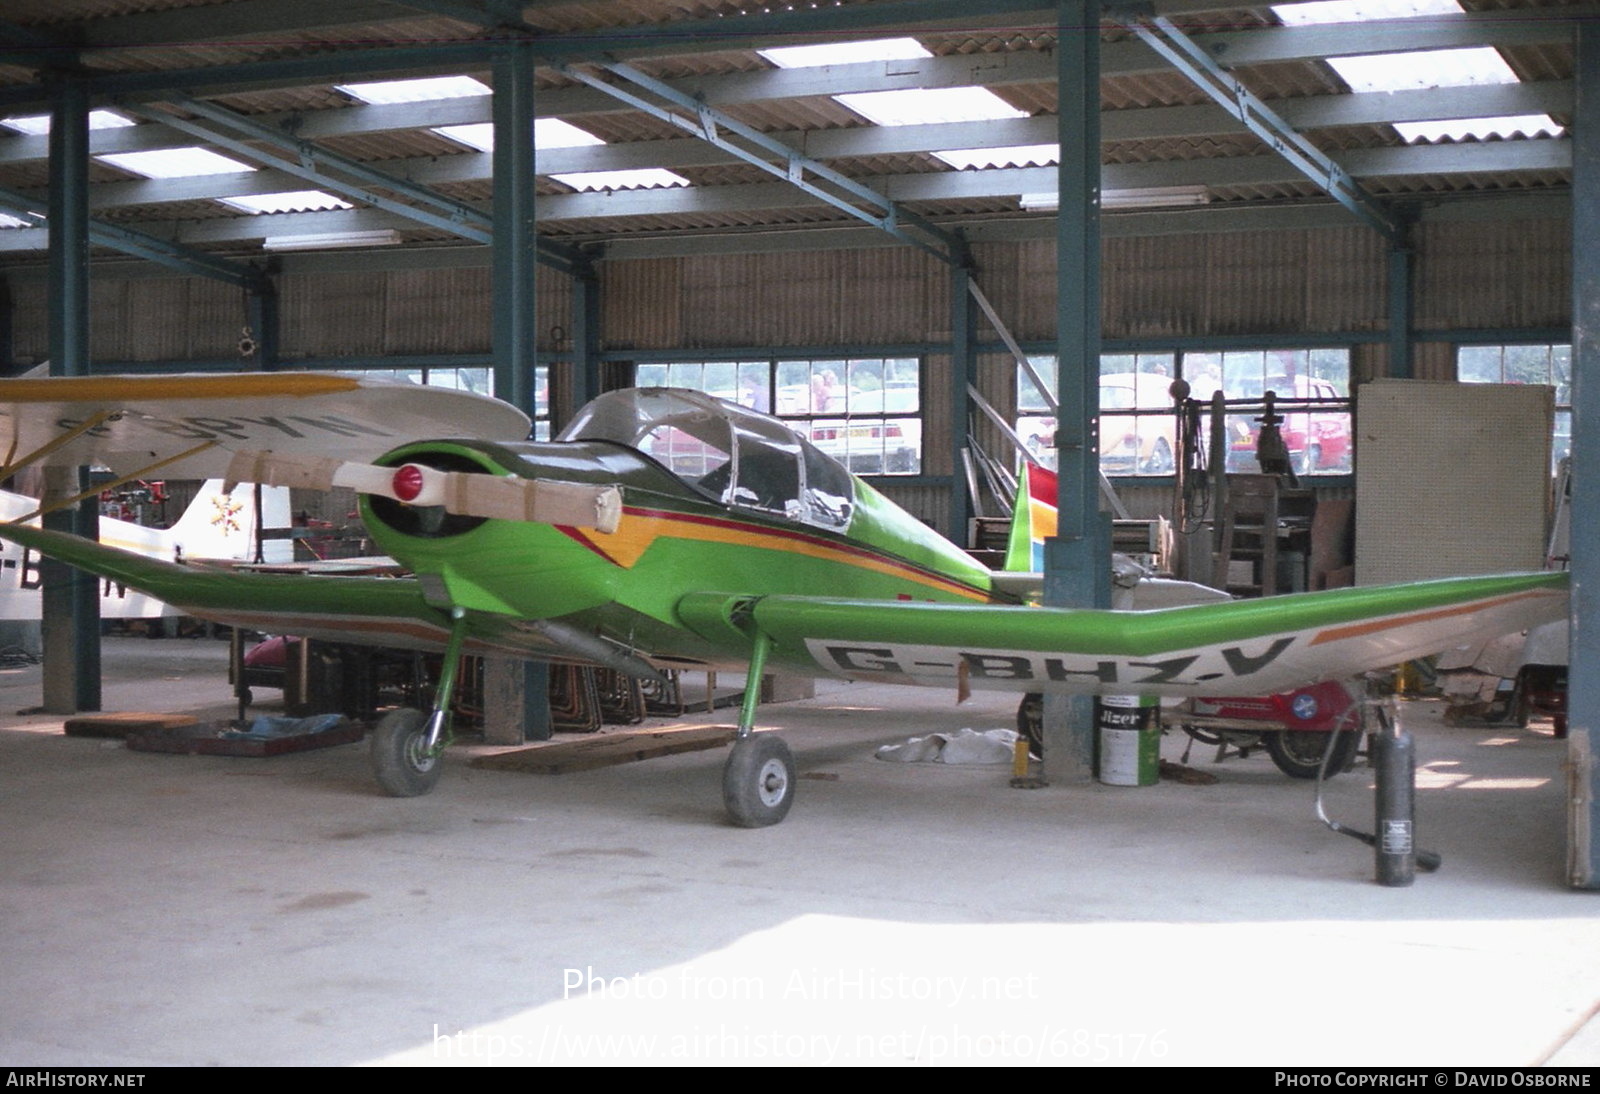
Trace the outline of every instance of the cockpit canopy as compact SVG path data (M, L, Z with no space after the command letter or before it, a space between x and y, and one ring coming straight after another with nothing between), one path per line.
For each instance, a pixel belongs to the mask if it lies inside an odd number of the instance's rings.
M826 456L781 421L697 391L668 388L634 388L605 393L587 405L557 440L608 440L630 446L658 461L686 484L726 504L842 532L849 522L854 500L853 479L837 462Z

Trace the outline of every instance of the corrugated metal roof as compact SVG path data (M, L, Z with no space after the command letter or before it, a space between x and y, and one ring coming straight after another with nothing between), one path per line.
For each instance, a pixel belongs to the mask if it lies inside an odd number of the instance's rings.
M969 27L905 25L835 34L862 37L913 34L933 53L927 72L990 80L998 97L1029 114L1031 128L967 129L945 146L930 135L902 138L876 130L829 92L915 85L900 65L858 66L824 77L775 72L753 49L763 38L782 45L818 37L814 26L792 31L784 16L729 0L585 0L523 7L538 50L566 36L618 32L593 50L562 56L594 73L612 53L691 98L702 97L724 118L816 151L828 168L877 187L913 193L908 208L949 222L1020 215L1017 193L1052 188L1038 173L956 172L930 153L1024 131L1030 144L1053 135L1055 26L1047 8L1011 16L976 10ZM82 62L96 74L185 72L184 84L204 83L209 101L310 136L317 146L487 209L492 197L488 158L428 131L424 110L413 127L353 103L332 85L348 77L338 63L360 64L392 47L469 47L451 68L491 80L494 28L374 0L349 0L311 16L299 3L256 0L246 8L219 0L6 0L6 20L18 29L0 54L0 115L43 109L45 62L73 56L72 42L87 42ZM1355 101L1327 63L1289 48L1250 53L1256 41L1291 42L1264 5L1193 12L1172 17L1224 63L1241 49L1250 60L1229 72L1258 98L1289 113L1337 119L1305 130L1308 139L1335 158L1361 164L1357 180L1371 194L1387 199L1443 201L1488 193L1553 192L1571 184L1565 140L1504 140L1407 147L1381 114L1329 112ZM540 225L551 236L596 239L676 232L733 233L761 227L853 223L847 214L794 190L794 202L739 187L776 185L770 175L724 152L684 146L695 138L667 121L584 89L550 64L535 69L536 99L603 139L611 149L562 161L643 166L656 156L695 185L692 197L652 203L647 194L616 201L614 216L579 201ZM1282 168L1241 124L1227 118L1188 77L1161 63L1124 28L1102 26L1105 66L1100 93L1109 135L1101 161L1166 186L1166 176L1207 186L1213 204L1327 204L1317 186ZM102 190L128 175L96 164L90 170L94 216L161 234L184 236L181 225L237 218L237 213L184 187L170 201L149 200L157 186ZM1574 49L1560 29L1539 39L1500 46L1522 80L1554 86L1568 104ZM0 188L37 201L49 177L38 138L0 137ZM1564 14L1565 1L1470 0L1471 11ZM247 254L257 238L211 226L193 245ZM259 66L331 57L340 60L316 75ZM38 261L39 252L11 246L0 231L3 261ZM838 7L836 23L887 0L853 0ZM419 225L405 232L407 242L449 238L441 229ZM413 48L404 71L434 73ZM539 192L556 199L569 188L541 178ZM160 144L162 127L150 121L139 133ZM142 86L135 98L159 101L162 93ZM990 55L996 64L949 66ZM1473 31L1498 42L1493 25ZM240 65L255 65L242 88Z

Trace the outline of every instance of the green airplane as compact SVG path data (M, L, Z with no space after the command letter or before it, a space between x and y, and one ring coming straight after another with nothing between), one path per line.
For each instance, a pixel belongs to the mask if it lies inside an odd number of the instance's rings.
M1024 603L1017 575L994 574L862 482L781 421L695 391L626 388L597 398L552 442L527 441L529 419L504 403L478 396L333 373L0 380L0 441L10 448L0 479L22 466L106 465L125 478L164 474L356 491L373 542L411 575L407 578L255 573L160 561L19 523L0 525L0 537L154 596L192 616L264 631L445 653L433 709L389 712L372 733L372 763L381 788L398 797L427 793L440 777L459 654L509 655L600 665L645 678L673 668L741 668L747 675L746 696L722 785L733 822L751 828L780 822L794 799L795 765L783 740L754 730L756 686L766 671L959 689L1170 696L1265 694L1398 663L1477 637L1508 633L1565 616L1566 574L1546 573L1455 579L1138 611L1044 608Z

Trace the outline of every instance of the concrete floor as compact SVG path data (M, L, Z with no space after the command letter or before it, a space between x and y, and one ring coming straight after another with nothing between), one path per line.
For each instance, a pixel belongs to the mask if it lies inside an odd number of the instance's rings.
M1444 853L1444 869L1400 890L1374 885L1371 850L1316 823L1309 785L1283 778L1263 755L1216 765L1198 748L1191 763L1220 777L1214 786L1007 788L1008 769L889 764L872 759L875 746L936 730L1011 725L1012 700L980 697L961 708L934 691L829 685L818 699L763 708L762 725L784 729L803 773L796 807L782 826L747 832L722 821L719 751L552 778L468 769L468 748L452 751L441 787L421 800L378 796L361 746L259 760L153 755L59 734L59 719L13 713L39 702L39 669L0 672L0 923L0 1065L103 1065L864 1062L1402 1065L1600 1064L1600 896L1564 888L1563 745L1542 731L1443 729L1429 703L1406 704L1402 718L1419 735L1419 843ZM225 644L195 640L108 639L106 709L226 709ZM1362 829L1372 822L1366 770L1330 784L1329 812Z

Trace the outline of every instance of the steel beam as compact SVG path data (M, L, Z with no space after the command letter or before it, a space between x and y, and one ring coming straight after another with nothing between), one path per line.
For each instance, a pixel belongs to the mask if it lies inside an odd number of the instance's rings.
M85 83L69 76L54 79L50 137L51 166L48 232L50 239L50 371L53 376L83 376L89 374L89 260L90 222L87 209L89 95ZM98 578L50 560L42 565L42 639L44 658L43 706L48 712L66 714L101 709L101 689ZM98 539L98 501L92 498L44 516L45 528ZM47 495L72 496L83 488L86 469L58 468L46 477Z
M1307 178L1322 188L1333 198L1393 242L1399 242L1403 234L1397 220L1382 205L1367 195L1341 166L1310 143L1165 17L1118 18L1122 25L1170 63Z
M969 524L977 501L967 490L965 476L961 474L961 453L971 448L968 388L977 384L976 326L973 297L969 287L973 276L969 254L963 245L961 263L950 267L951 378L947 388L948 410L950 417L950 452L954 461L946 535L953 543L965 545L969 540ZM938 386L923 384L924 399ZM925 469L928 456L925 449L923 456Z
M1591 244L1600 226L1600 26L1586 26L1579 32L1577 53L1578 107L1574 121L1572 324L1573 424L1571 449L1572 499L1570 534L1571 573L1568 775L1568 869L1571 886L1583 889L1600 889L1600 740L1600 646L1600 249Z
M1471 145L1450 145L1354 150L1340 156L1347 173L1370 178L1459 171L1490 172L1529 170L1561 171L1570 167L1570 140L1550 138ZM777 182L593 194L546 195L540 199L540 220L812 205L820 200ZM1302 173L1278 157L1254 157L1105 165L1102 175L1103 189L1129 189L1192 184L1251 186L1302 183ZM90 190L90 209L101 210L128 206L274 192L290 187L293 176L271 169L171 180L134 180L94 184ZM1006 168L876 177L869 181L890 200L903 202L967 197L1006 196L1051 190L1055 181L1054 168ZM646 165L657 160L666 166L720 162L730 158L712 145L678 140L619 146L619 155L589 156L586 150L553 150L540 156L545 173ZM470 153L455 156L408 159L384 164L389 171L418 185L490 179L492 156ZM258 217L238 223L195 222L184 229L193 232L228 230L234 239L265 235ZM830 158L871 152L817 136ZM661 145L686 145L716 153L712 157L675 151L657 157ZM556 261L573 259L546 241L547 255ZM925 139L897 147L910 152L935 142ZM22 200L38 205L42 196L24 192Z
M1057 402L1058 534L1045 540L1044 602L1051 606L1109 607L1110 562L1099 512L1098 386L1100 347L1100 129L1100 4L1094 0L1059 0L1057 27L1060 162L1056 174L1060 213L1057 219ZM1083 782L1093 777L1094 732L1092 700L1082 697L1045 696L1043 719L1045 776L1053 781Z
M265 275L254 267L213 256L121 226L89 220L86 228L88 241L156 262L189 274L209 277L251 289L264 281ZM46 225L45 240L51 239L48 229L49 218L40 215L34 207L39 203L28 195L0 188L0 208L10 209L17 216Z
M213 126L135 106L129 109L208 143L268 165L274 169L354 199L478 243L490 242L489 218L478 211L344 157L255 124L240 114L202 101L176 95L175 104L250 137L234 137ZM375 185L445 211L436 213L407 202L393 199L371 188ZM298 154L298 160L292 160L261 149L259 143ZM359 184L337 176L334 170L362 179Z
M357 200L480 244L491 242L493 218L471 205L446 196L387 171L383 171L223 107L186 96L172 96L169 102L244 136L238 140L209 127L162 113L145 114L168 126L266 164L272 168ZM573 257L551 243L539 242L537 250L540 260L564 272L573 271ZM261 152L261 144L289 154L293 159ZM389 199L389 191L404 200Z
M977 14L967 0L910 0L900 3L862 4L537 36L540 59L574 61L606 55L619 58L752 48L776 40L799 42L886 30L912 34L946 25L969 31L986 27L1031 29L1048 25L1049 8L1035 0L989 0ZM457 71L485 64L493 43L486 39L366 50L345 50L318 56L154 72L120 72L95 76L95 91L106 96L144 93L182 87L197 95L220 94L256 88L322 83L368 75ZM1574 26L1600 17L1600 7L1585 5L1565 8L1490 11L1389 21L1384 28L1415 49L1476 45L1524 45L1566 43ZM1303 60L1372 52L1373 33L1367 25L1263 29L1196 35L1195 41L1211 56L1235 65ZM183 25L172 34L155 34L153 41L206 40L208 20L261 5L242 0L221 7L125 16L126 22L163 18ZM1102 71L1109 76L1157 71L1147 51L1130 42L1106 46ZM45 102L39 87L0 88L0 109ZM330 13L326 4L307 1L306 21L291 24L300 27L346 21L345 5ZM88 33L105 35L109 41L87 45L129 45L108 28L122 20L97 20L85 25ZM280 26L265 12L250 25ZM219 30L223 40L247 32Z
M771 71L668 82L675 88L711 106L910 87L984 86L990 88L1054 82L1054 60L1050 55L1008 54L999 66L964 55L919 59L910 73L888 72L882 63ZM1273 108L1295 130L1475 116L1572 113L1572 81L1555 80L1530 83L1316 96L1274 101ZM1021 119L770 133L773 138L820 159L1054 142L1055 118L1040 116ZM308 140L393 132L491 121L491 105L486 96L403 104L364 104L336 110L251 115L251 121ZM597 170L641 166L694 166L733 162L733 157L712 147L675 140L652 140L585 148L548 150L542 158L549 171ZM1109 111L1101 121L1104 141L1211 135L1238 131L1239 123L1218 105L1204 104ZM91 154L175 148L190 143L188 137L155 122L91 131ZM582 115L627 110L619 101L581 86L540 91L538 116L573 119ZM44 161L48 155L46 137L0 135L0 163ZM778 78L813 71L827 72L828 79L799 83ZM406 178L415 178L410 169L424 160L404 161Z
M493 302L494 394L533 416L533 379L537 350L537 327L534 254L536 245L533 54L528 42L503 43L495 55L494 74Z
M1415 254L1410 223L1401 223L1400 238L1389 241L1386 252L1388 320L1388 378L1409 379L1413 377L1414 280Z
M575 277L572 284L572 353L570 367L570 391L563 400L560 425L564 425L577 410L600 394L601 294L599 278L591 271L587 275ZM552 434L556 431L558 424L555 418L556 403L551 390Z
M246 305L247 315L247 336L253 344L248 355L242 351L246 348L241 345L241 357L248 357L248 363L258 370L274 370L280 365L280 311L276 286L268 280L249 292Z
M746 163L786 181L814 199L830 205L952 265L960 245L954 236L923 218L901 209L879 192L702 103L627 65L608 63L598 67L662 99L676 109L665 108L581 70L563 65L562 74L612 96L697 138L717 146Z

